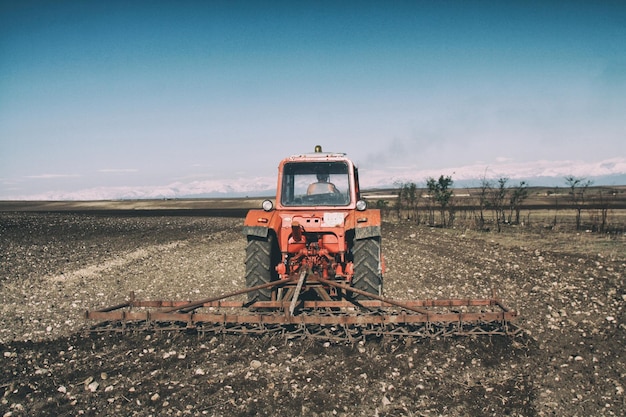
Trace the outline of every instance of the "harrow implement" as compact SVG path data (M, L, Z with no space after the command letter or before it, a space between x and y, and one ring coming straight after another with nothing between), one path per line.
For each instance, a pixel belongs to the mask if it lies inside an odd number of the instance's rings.
M213 334L234 333L255 335L279 334L289 338L307 338L342 341L354 341L371 337L426 338L460 335L516 335L521 331L514 323L518 313L507 308L494 295L490 298L477 299L392 300L359 290L343 283L303 274L299 279L279 280L215 297L193 301L137 300L132 292L127 301L114 306L86 312L85 319L99 322L89 329L93 332L152 330L161 331L182 330ZM246 302L231 299L264 288L273 288L281 297L275 300ZM365 299L355 299L354 294L362 295ZM330 292L341 295L331 299Z

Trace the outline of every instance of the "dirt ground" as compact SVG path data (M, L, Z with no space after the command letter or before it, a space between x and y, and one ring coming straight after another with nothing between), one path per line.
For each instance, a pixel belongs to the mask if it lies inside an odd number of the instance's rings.
M427 340L375 339L353 345L266 337L204 336L183 333L87 334L82 316L85 310L120 303L132 291L142 298L199 299L243 286L245 237L241 233L242 219L200 217L116 216L64 213L55 214L0 212L0 415L9 416L122 416L242 416L261 415L306 416L597 416L625 415L626 335L625 301L626 241L623 236L610 238L589 234L511 231L500 234L418 227L408 223L385 223L383 246L386 259L385 296L399 298L485 297L494 287L507 305L520 313L519 325L526 331L519 337L458 337Z

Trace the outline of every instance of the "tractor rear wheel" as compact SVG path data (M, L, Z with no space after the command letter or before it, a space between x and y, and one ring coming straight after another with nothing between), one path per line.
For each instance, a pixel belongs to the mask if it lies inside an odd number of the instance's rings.
M261 238L254 236L249 236L246 251L246 257L245 261L246 269L245 275L246 285L249 288L268 283L279 278L275 270L278 260L279 253L276 247L275 237L270 234L265 238ZM248 293L248 301L267 301L271 300L272 288L259 289Z
M356 240L352 249L353 253L354 274L352 280L353 287L363 291L377 295L382 295L382 284L383 286L381 259L380 238L379 237ZM356 299L367 299L366 296L354 294Z

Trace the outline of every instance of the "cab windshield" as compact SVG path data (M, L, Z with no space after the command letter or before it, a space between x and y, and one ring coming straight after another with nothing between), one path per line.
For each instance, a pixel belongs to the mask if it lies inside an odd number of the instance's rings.
M284 206L345 206L350 204L350 194L348 166L345 162L299 162L284 164L283 173L281 203Z

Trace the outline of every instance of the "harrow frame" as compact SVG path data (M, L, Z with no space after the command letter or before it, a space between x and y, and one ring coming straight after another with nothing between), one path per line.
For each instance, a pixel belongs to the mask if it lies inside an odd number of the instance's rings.
M126 302L113 306L85 312L85 319L100 321L89 330L95 332L146 330L192 330L200 333L281 334L288 338L305 338L352 341L372 337L390 336L400 338L410 337L425 338L459 335L517 335L521 331L513 322L517 317L517 312L510 310L493 293L491 298L475 299L394 300L359 290L342 283L315 276L309 272L297 278L276 281L197 301L137 300L132 292ZM270 301L243 302L228 299L264 288L286 288L284 298ZM312 289L319 294L318 300L301 299L302 288ZM330 287L344 295L341 299L332 299L327 291ZM356 300L349 293L364 295L367 299Z

